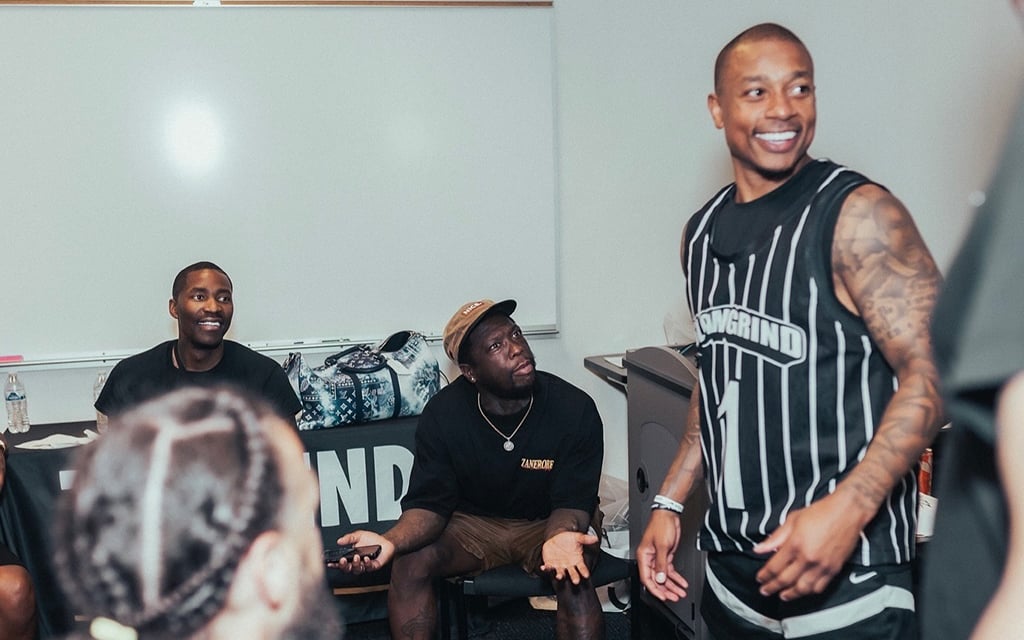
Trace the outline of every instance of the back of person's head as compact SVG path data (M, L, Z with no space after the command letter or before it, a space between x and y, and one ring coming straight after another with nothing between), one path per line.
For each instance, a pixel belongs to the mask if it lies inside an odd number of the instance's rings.
M278 462L264 421L272 414L264 404L227 389L184 389L152 401L118 417L98 442L86 448L77 460L74 486L60 500L56 521L56 567L62 585L76 613L92 618L105 618L135 630L139 638L188 638L206 626L224 607L239 563L254 540L263 532L278 528L284 493Z
M176 276L172 284L172 300L177 300L180 293L184 290L188 275L194 272L204 270L211 270L216 271L224 275L230 285L231 283L231 278L223 269L213 262L207 261L200 261L184 267Z

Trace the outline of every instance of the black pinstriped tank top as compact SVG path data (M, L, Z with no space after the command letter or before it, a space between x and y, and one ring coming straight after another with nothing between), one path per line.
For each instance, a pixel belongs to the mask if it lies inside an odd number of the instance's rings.
M710 506L698 544L705 550L751 552L753 546L780 525L788 513L829 494L861 458L897 385L895 375L871 339L863 322L844 308L833 293L831 266L832 238L841 205L849 191L868 182L865 177L827 160L812 161L780 188L751 203L735 204L733 185L722 190L689 221L685 239L688 298L696 319L701 392L702 446ZM851 561L865 566L908 561L913 555L917 492L915 475L909 473L897 486L863 534Z

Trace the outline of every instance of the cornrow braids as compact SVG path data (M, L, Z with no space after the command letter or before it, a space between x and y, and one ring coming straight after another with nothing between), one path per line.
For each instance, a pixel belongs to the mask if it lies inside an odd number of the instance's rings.
M110 430L97 443L86 448L76 462L77 475L73 488L61 498L56 521L56 540L62 540L54 559L66 593L79 614L106 617L138 630L140 638L185 638L199 631L222 610L240 560L259 533L278 527L284 492L275 455L263 422L273 414L269 407L232 389L190 389L177 391L147 403L113 421Z

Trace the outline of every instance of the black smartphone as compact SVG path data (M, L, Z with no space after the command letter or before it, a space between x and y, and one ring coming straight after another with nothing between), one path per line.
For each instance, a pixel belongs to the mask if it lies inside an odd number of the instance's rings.
M367 560L376 558L381 553L381 545L376 545L355 547L351 545L346 545L328 549L323 552L324 562L329 564L336 563L343 558L350 560L357 555L362 559Z

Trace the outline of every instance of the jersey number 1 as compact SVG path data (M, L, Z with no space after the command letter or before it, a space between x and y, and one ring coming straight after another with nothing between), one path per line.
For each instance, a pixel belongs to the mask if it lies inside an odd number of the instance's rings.
M730 381L727 385L719 406L717 418L723 426L724 440L724 454L722 476L726 507L733 509L745 509L740 464L739 435L738 421L739 417L739 386L736 381Z

